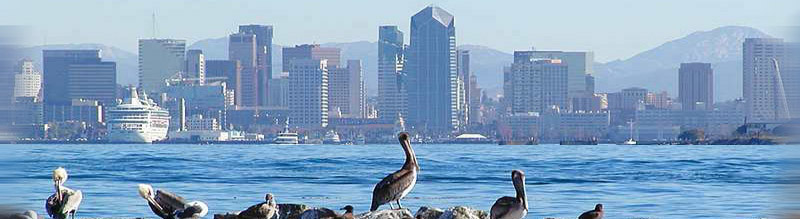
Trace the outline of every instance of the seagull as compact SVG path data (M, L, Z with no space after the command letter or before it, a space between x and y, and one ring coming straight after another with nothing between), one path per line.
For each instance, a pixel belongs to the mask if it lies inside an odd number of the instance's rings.
M516 197L511 197L507 196L497 199L491 208L490 215L490 219L520 219L526 217L528 210L528 205L525 188L525 176L523 171L519 170L512 170L512 181L516 191Z
M83 198L81 190L74 190L62 185L66 182L68 176L67 172L63 167L59 167L53 171L53 179L56 192L47 199L45 207L48 215L54 219L65 219L69 216L74 219L75 214Z
M399 201L403 198L414 188L420 168L417 162L417 159L413 149L410 144L408 132L401 132L398 138L402 147L404 150L406 158L404 165L401 169L387 176L374 187L372 201L370 211L374 211L378 209L380 205L389 203L391 208L393 207L391 202L396 201L398 208L403 208Z
M187 202L181 197L167 191L161 190L154 192L152 186L145 184L139 184L138 189L139 195L146 200L152 211L158 216L164 219L172 219L176 218L181 219L192 219L201 218L207 215L208 211L208 207L205 203L197 201Z
M279 210L274 197L271 193L267 193L265 197L265 202L254 205L239 213L237 217L239 219L271 219L275 215L279 214Z
M585 212L578 217L578 219L602 219L604 214L603 209L603 205L601 204L597 204L594 210L592 210Z

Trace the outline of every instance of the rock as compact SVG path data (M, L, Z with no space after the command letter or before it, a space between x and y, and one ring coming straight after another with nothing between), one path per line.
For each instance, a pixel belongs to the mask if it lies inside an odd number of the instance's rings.
M399 209L395 210L385 210L369 212L361 214L355 216L356 219L413 219L414 217L409 210L405 209Z
M445 211L435 208L425 207L421 207L417 212L415 216L416 219L488 219L490 215L486 212L481 210L472 209L467 207L461 206L456 206Z
M425 206L423 206L417 211L415 215L415 219L438 219L444 212L443 210L436 208L432 208Z
M239 212L227 212L229 213L221 214L214 214L213 218L216 219L237 219Z
M303 204L278 204L279 211L279 215L277 219L299 219L301 214L305 211L308 210L308 206Z

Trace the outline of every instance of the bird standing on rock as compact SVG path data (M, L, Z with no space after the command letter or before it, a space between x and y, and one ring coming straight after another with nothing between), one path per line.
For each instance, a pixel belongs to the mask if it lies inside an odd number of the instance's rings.
M603 205L601 204L597 204L594 210L592 210L585 212L578 217L578 219L602 219L604 214L603 211Z
M60 167L53 171L53 179L56 192L48 198L46 202L46 210L49 216L55 219L66 219L69 214L73 219L83 198L81 190L74 190L62 185L68 180L68 173L64 168Z
M158 216L164 219L195 219L204 217L208 212L208 208L206 204L198 201L188 202L188 203L181 197L167 191L159 190L154 192L152 186L145 184L139 184L138 189L139 195L146 200L152 211Z
M526 217L528 210L528 205L525 188L525 179L524 172L520 170L512 170L512 181L516 191L516 197L511 197L507 196L497 199L491 208L490 215L490 219L520 219Z
M279 210L274 197L271 193L267 193L265 197L265 202L260 203L252 206L245 210L239 213L237 217L239 219L271 219L275 215L279 214Z
M413 149L410 144L408 133L403 132L399 134L398 138L405 153L406 160L402 168L399 170L387 176L376 185L374 189L370 211L374 211L384 204L389 203L391 208L393 208L391 202L396 201L398 208L402 208L400 201L403 198L414 188L419 170L420 169Z
M347 211L341 215L330 209L326 208L316 208L307 210L300 214L300 219L354 219L353 212L353 207L349 205L339 209Z

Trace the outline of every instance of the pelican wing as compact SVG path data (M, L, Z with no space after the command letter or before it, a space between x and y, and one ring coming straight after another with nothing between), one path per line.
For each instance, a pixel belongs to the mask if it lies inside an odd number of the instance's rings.
M82 193L80 190L72 190L66 189L68 190L64 192L64 202L63 206L61 210L63 214L67 215L66 214L74 212L78 210L79 206L81 203L83 198Z
M508 214L513 207L518 201L515 197L513 197L505 196L498 199L496 201L492 206L490 212L490 219L495 219L502 218L507 214Z
M239 213L239 217L243 219L271 219L274 215L278 213L278 209L267 204L267 202L262 202L262 203L254 205Z
M181 197L170 192L162 190L157 190L155 197L155 201L164 209L164 213L171 214L175 213L177 211L181 211L184 209L187 202Z
M55 213L60 213L61 211L61 206L62 206L56 199L56 194L54 193L53 195L49 196L46 202L45 208L48 215L52 218L57 218L57 216L66 217L66 215L55 215Z
M414 183L414 171L406 169L401 169L387 176L380 181L375 187L373 191L372 210L376 209L380 205L399 199L402 192Z
M589 211L585 212L578 217L578 219L598 219L602 218L602 213L598 211L594 210Z

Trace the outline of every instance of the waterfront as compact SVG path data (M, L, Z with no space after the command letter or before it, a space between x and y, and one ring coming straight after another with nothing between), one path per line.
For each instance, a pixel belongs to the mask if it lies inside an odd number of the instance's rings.
M424 205L444 208L456 205L465 205L487 210L497 197L514 194L510 179L510 169L521 169L526 172L530 211L528 218L558 217L573 218L598 203L604 203L607 218L744 218L775 217L774 210L781 204L774 198L782 183L779 163L786 158L785 146L683 146L667 145L633 146L604 145L588 146L535 145L531 146L465 145L415 145L421 168L418 184L402 204L413 211ZM0 171L0 193L11 196L3 199L44 214L44 201L52 192L51 170L62 165L71 173L66 186L82 190L85 198L77 217L152 217L147 205L136 193L136 184L145 183L175 192L190 200L202 200L208 203L211 213L237 211L263 200L264 192L274 193L278 203L300 203L337 209L346 204L354 204L357 213L368 210L373 185L387 174L398 169L404 160L402 150L397 144L360 146L330 145L6 145L0 146L0 159L4 168Z

